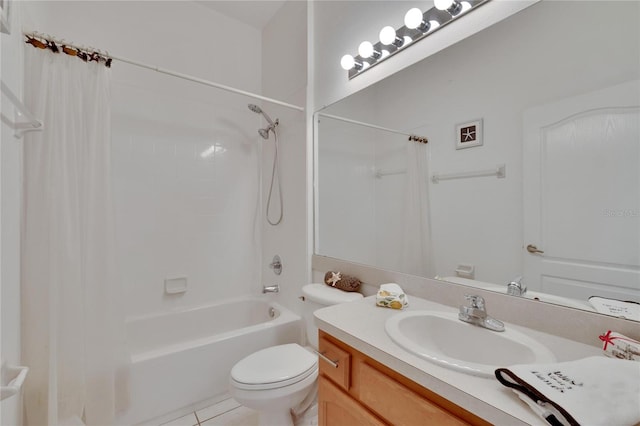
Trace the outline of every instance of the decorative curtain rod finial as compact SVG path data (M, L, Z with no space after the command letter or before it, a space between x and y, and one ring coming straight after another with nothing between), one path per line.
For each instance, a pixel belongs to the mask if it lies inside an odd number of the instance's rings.
M30 33L25 33L26 43L40 49L48 49L55 53L62 53L79 58L85 62L95 62L104 64L106 67L111 68L112 63L112 59L108 54L104 55L102 51L91 47L77 46L72 43L67 43L63 40L58 40L47 34L43 34L36 32L32 32Z
M415 135L410 135L408 140L426 144L428 143L428 139L425 137L423 137Z

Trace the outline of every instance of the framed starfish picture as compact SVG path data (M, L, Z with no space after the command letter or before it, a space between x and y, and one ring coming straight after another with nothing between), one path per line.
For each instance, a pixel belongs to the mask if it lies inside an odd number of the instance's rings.
M482 119L472 121L456 125L456 149L461 149L483 145L482 124Z

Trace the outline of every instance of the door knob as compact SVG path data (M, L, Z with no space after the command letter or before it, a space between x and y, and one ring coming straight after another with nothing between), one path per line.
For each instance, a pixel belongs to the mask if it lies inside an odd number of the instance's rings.
M529 244L526 248L529 253L537 253L542 254L545 252L543 251L538 249L535 245Z

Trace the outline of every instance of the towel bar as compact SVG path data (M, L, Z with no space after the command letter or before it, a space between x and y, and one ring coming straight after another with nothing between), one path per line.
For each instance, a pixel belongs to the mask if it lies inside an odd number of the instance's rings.
M436 174L432 175L431 179L434 184L436 184L443 180L447 180L467 178L478 177L491 176L495 176L498 178L506 178L506 164L500 164L495 169L469 172L454 173L448 174Z
M12 121L2 113L0 117L1 121L11 128L15 130L14 137L18 138L22 137L23 133L31 131L39 131L43 129L43 123L34 117L32 113L28 109L9 88L5 83L0 81L0 90L5 96L14 106L22 116L29 120L25 122Z

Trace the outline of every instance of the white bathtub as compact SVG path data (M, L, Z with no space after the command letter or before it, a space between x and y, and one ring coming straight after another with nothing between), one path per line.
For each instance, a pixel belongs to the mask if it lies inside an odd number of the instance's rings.
M130 407L126 414L118 420L120 424L135 424L147 421L225 394L228 388L228 376L233 365L242 358L260 349L279 344L301 342L303 325L300 317L277 304L263 299L247 297L247 298L220 301L210 305L162 314L127 319L127 339L129 343L131 360Z

